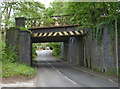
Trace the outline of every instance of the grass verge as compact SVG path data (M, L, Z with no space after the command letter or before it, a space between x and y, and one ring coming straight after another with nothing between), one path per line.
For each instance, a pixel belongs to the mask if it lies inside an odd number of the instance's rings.
M62 58L61 55L54 55L56 58L61 59Z
M31 76L36 74L37 73L36 69L31 67L24 64L12 63L4 63L3 61L2 66L2 77L7 77L5 78L12 77L15 75L22 75L30 78Z

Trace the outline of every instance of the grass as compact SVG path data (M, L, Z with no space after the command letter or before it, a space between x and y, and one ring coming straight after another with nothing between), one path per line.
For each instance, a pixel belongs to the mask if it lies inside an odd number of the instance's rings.
M57 52L55 51L57 50L53 50L52 53L56 58L61 59L62 57L61 58L61 53Z
M109 74L114 74L116 73L112 70L111 70L105 73Z
M19 57L15 51L14 53L14 51L16 47L12 47L10 44L7 48L6 45L6 43L2 42L2 54L1 52L2 56L1 58L2 60L0 62L0 69L2 67L1 71L2 70L1 72L0 70L1 76L0 77L7 77L5 78L12 77L22 75L26 77L32 78L31 77L31 76L36 74L37 73L36 68L33 68L24 64L19 63L21 62L18 63L17 61L19 58Z
M103 72L101 71L97 68L92 68L93 71L101 73Z
M55 55L56 58L61 59L62 58L61 55Z
M5 78L9 77L13 77L15 75L22 75L27 77L31 77L31 76L36 74L36 69L31 67L24 64L12 63L4 63L3 61L2 66L2 77L7 77Z
M120 78L120 73L118 75Z
M99 73L103 73L109 75L116 75L116 72L114 70L110 70L106 72L103 72L99 70L96 68L92 69L92 70ZM118 77L120 77L120 73L119 72Z

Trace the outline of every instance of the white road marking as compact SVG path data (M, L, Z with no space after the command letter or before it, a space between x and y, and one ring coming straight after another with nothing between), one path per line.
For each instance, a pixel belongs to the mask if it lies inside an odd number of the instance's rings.
M78 84L63 74L53 66L47 61L48 65L49 65L54 69L56 69L54 70L63 76L68 80L76 85L78 85Z
M66 78L73 83L77 85L78 85L78 84L66 76L64 77Z

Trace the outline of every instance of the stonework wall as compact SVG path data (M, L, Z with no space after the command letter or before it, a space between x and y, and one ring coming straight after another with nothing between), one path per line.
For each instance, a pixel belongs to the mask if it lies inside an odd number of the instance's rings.
M119 70L119 74L120 72L120 26L118 28L118 58ZM119 79L119 85L120 83L120 77ZM120 25L120 22L119 23L118 25Z
M118 57L119 69L119 74L120 72L120 33L119 35L120 31L120 28L118 28ZM118 77L118 85L120 89L120 77Z
M19 30L15 28L11 28L11 30L7 30L6 41L6 45L7 47L11 45L14 49L14 52L18 53L16 54L19 55L18 48L19 50L19 48L18 44L19 46ZM20 60L18 59L17 59L18 61Z
M107 30L104 30L103 37L103 39L100 45L96 44L96 42L92 40L91 39L89 36L86 38L85 43L85 66L89 68L95 69L96 71L96 69L102 71L106 71L106 72L110 70L115 70L116 61L114 53L115 52L114 47L111 43L110 38L108 37L110 37L108 33L107 34Z
M70 38L68 43L63 43L62 47L64 47L62 50L63 54L64 54L63 58L67 60L71 63L72 63L82 66L90 68L96 70L98 70L106 72L111 70L115 70L116 66L116 58L115 51L114 47L115 45L114 41L113 44L110 39L110 35L108 34L108 30L110 30L106 27L105 26L103 34L103 38L100 45L99 45L94 41L89 37L91 36L76 37L72 37ZM67 54L67 57L64 56ZM66 45L68 46L65 46ZM63 50L64 49L64 52Z
M20 40L19 45L19 53L21 60L21 62L25 63L29 65L31 65L31 60L32 62L31 57L31 36L29 32L25 31L20 31L20 37L19 42Z
M82 37L72 37L69 39L68 50L68 56L69 62L79 65L83 66L84 64L84 42Z
M83 53L84 47L84 42L83 37L72 37L70 38L68 43L62 43L62 55L63 59L64 59L70 62L71 63L72 63L83 66L84 64L84 51Z
M119 69L119 74L120 72L120 33L119 35L120 31L120 28L118 28L118 57ZM120 77L118 77L118 85L120 89Z
M61 46L61 53L62 59L66 60L67 62L68 60L68 43L63 42Z
M12 29L7 31L7 35L6 40L7 48L10 44L12 47L16 47L15 48L14 52L16 52L18 56L19 57L21 62L27 64L27 65L31 65L31 60L32 58L31 53L32 45L31 47L32 43L31 40L31 36L29 32L25 31L16 30L16 28L12 28ZM20 60L18 59L17 59L18 61Z

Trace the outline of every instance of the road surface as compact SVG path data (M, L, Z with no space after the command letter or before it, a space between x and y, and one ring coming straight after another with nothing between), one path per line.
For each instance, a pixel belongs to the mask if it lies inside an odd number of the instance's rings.
M70 65L71 64L56 61L56 59L53 55L52 57L52 51L50 50L45 50L41 51L37 51L38 57L37 55L37 60L38 72L36 78L27 82L21 82L6 84L2 84L2 87L115 87L119 86L115 83L105 80L102 79L88 74L86 73L84 73L79 70L78 70Z
M56 59L53 55L52 57L52 51L50 50L45 50L41 51L37 51L38 56L37 57L38 73L38 77L37 75L35 86L40 87L115 87L119 86L115 83L105 80L93 76L82 72L74 68L68 64L61 62L56 61Z

